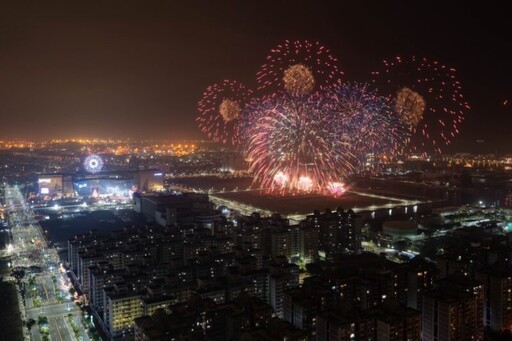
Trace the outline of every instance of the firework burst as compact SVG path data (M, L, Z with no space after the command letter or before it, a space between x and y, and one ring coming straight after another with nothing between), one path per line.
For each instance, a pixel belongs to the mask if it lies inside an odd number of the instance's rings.
M216 142L236 144L238 139L238 128L237 123L243 108L249 101L251 94L251 90L247 89L244 85L238 82L229 80L226 80L221 83L212 85L207 88L198 104L198 108L200 115L197 119L200 130L204 132L210 138Z
M312 179L308 176L300 176L297 182L297 188L299 191L306 192L311 192L313 189L314 184Z
M278 171L274 176L273 181L274 179L274 184L279 188L284 188L288 180L288 176L281 171Z
M382 157L399 155L408 139L409 126L403 123L397 113L390 108L388 99L377 95L376 91L365 85L345 83L332 88L328 95L330 100L329 107L332 124L336 126L337 135L348 136L352 151L357 157L361 167L371 161L373 165Z
M220 105L219 108L219 112L225 123L226 122L227 123L238 119L241 111L240 104L236 101L228 99L224 99Z
M462 88L455 76L455 70L432 60L412 58L408 59L396 58L391 61L385 61L383 70L372 74L379 93L367 84L343 83L339 80L343 74L338 68L336 59L329 50L317 42L301 41L286 41L271 50L257 74L259 97L254 97L252 91L236 81L226 81L208 87L198 105L200 115L197 119L200 129L216 142L233 143L244 155L254 176L254 184L269 191L273 190L297 193L320 192L340 196L347 191L344 181L357 169L375 169L383 159L398 157L404 152L441 153L441 147L449 144L458 133L458 127L469 107L462 94Z
M405 120L411 124L411 142L409 146L410 151L414 153L441 153L443 147L449 145L454 137L459 133L459 124L463 121L465 113L471 108L464 99L460 82L456 79L456 70L434 60L413 57L408 59L397 57L391 60L382 62L384 66L382 71L372 72L376 86L391 99L402 113Z
M353 157L350 151L350 146L343 136L337 136L329 117L325 115L325 111L323 98L316 94L300 97L282 93L266 99L256 106L251 107L251 114L249 122L245 126L244 135L249 137L247 144L247 157L250 162L250 167L255 175L255 181L265 188L270 189L282 188L307 192L320 190L326 187L329 182L345 178L353 169Z
M425 102L422 96L416 92L406 87L404 87L398 91L396 96L395 103L395 109L401 116L401 118L404 122L412 127L416 127L422 119L425 108Z
M301 64L295 64L290 67L284 71L284 78L283 76L284 88L290 93L300 95L304 95L312 92L315 85L315 81L311 70L307 67Z
M272 49L266 59L266 63L261 66L260 70L257 74L258 90L270 88L276 90L285 90L294 95L302 95L311 93L317 85L320 88L326 87L338 82L343 73L338 68L337 63L337 59L331 54L329 50L318 42L300 41L286 41Z
M345 184L340 182L331 182L327 185L327 189L329 193L335 197L338 197L344 194L346 191L347 190Z

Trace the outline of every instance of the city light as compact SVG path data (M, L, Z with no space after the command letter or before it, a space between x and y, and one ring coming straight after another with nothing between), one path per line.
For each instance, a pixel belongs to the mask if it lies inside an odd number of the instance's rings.
M2 118L0 147L0 295L5 306L0 318L1 340L93 340L212 339L489 340L509 337L512 318L512 146L506 132L512 121L510 89L510 22L507 7L484 3L426 5L422 2L365 4L327 1L295 2L175 2L67 3L11 1L1 14L0 113Z

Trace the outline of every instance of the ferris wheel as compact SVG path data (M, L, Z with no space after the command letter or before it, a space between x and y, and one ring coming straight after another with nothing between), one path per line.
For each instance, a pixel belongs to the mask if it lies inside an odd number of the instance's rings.
M84 161L83 165L86 171L90 173L97 173L101 171L103 167L104 163L102 159L99 155L94 154L86 157Z

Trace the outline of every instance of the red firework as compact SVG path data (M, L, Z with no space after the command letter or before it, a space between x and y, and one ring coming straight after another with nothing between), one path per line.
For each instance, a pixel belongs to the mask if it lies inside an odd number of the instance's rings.
M338 60L331 53L327 48L318 42L302 41L291 41L288 40L272 49L266 58L266 63L262 65L257 74L258 90L270 88L273 90L286 90L293 94L301 95L312 92L315 89L326 87L338 82L343 74L338 68L337 64Z
M411 135L409 147L410 152L424 154L435 153L440 154L443 147L449 145L454 137L459 133L459 125L464 119L465 112L471 108L463 97L461 84L456 77L456 70L437 61L425 58L405 58L397 57L391 60L383 60L383 70L372 73L374 83L380 91L390 97L402 111L405 117L414 117L414 124L411 124ZM415 106L413 102L406 103L402 106L398 106L397 98L406 92L410 92L412 100L419 101L424 106L424 110L418 110L418 106Z
M198 104L198 110L200 115L197 119L200 130L215 142L228 143L235 145L238 140L238 129L237 124L243 109L250 99L252 91L239 82L231 80L225 80L221 83L212 85L207 88Z
M268 190L286 190L302 192L323 191L328 183L345 179L354 169L355 158L351 151L350 141L346 137L338 135L331 116L326 114L327 110L323 99L320 95L294 96L285 93L281 93L267 98L259 103L254 103L249 108L252 114L245 117L248 121L244 126L244 135L248 137L247 146L244 150L251 169L255 176L254 182Z

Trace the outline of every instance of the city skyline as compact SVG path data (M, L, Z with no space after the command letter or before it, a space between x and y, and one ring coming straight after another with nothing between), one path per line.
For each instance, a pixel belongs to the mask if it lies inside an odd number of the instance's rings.
M510 66L506 62L510 55L506 35L504 14L478 7L433 4L428 8L417 5L402 6L398 3L385 5L294 2L246 4L232 3L195 5L154 3L147 5L125 2L74 4L63 6L56 4L4 4L0 33L0 74L3 80L0 89L0 115L3 121L1 133L4 138L47 139L76 136L178 139L207 139L196 126L197 104L205 88L226 78L239 79L251 86L255 85L254 73L264 61L268 50L285 39L311 39L327 44L338 58L347 80L368 81L369 73L380 65L381 60L399 55L416 55L436 58L456 67L463 86L465 96L472 107L461 126L461 132L448 151L479 151L504 153L512 151L506 136L506 126L510 124L509 83Z

